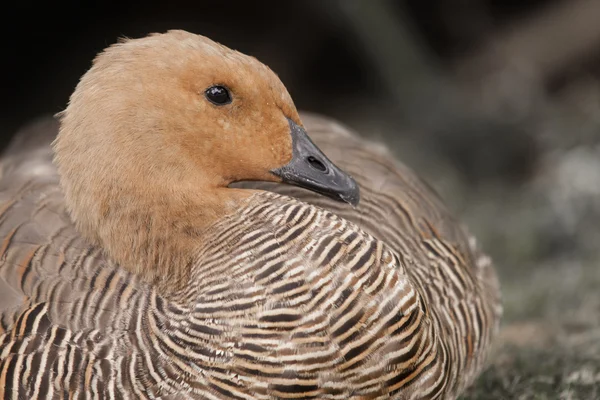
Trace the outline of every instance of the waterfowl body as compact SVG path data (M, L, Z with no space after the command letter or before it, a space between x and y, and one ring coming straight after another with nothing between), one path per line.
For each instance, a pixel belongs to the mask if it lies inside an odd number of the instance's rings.
M121 43L102 54L80 83L62 117L54 168L49 143L8 153L2 161L0 228L0 392L4 398L55 398L266 399L289 398L342 399L442 399L455 397L479 372L500 317L498 285L491 264L436 197L412 172L335 122L309 115L300 118L280 81L263 64L194 35L179 31ZM273 181L268 183L230 184L244 180ZM327 157L305 136L303 126ZM304 188L280 185L281 180Z

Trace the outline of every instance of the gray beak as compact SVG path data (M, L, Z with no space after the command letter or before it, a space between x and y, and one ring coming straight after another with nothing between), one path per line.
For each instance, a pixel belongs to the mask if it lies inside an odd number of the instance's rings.
M270 172L281 178L283 182L311 190L336 200L348 203L354 206L358 205L360 197L359 188L354 179L334 165L319 149L311 140L304 129L288 118L293 144L293 153L291 161L286 165Z

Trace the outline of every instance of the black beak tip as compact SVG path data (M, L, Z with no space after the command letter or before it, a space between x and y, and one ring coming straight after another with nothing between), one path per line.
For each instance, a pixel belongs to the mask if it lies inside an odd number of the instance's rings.
M342 201L347 203L355 207L359 205L360 199L360 191L358 186L355 181L352 181L353 185L349 190L339 193L339 197Z

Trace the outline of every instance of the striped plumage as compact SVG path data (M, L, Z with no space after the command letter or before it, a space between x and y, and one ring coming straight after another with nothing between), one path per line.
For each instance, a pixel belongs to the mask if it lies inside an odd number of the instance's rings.
M48 143L4 158L0 192L0 391L6 399L117 399L140 398L180 399L264 399L287 398L343 399L453 399L480 371L501 313L497 281L489 259L477 250L474 241L450 215L436 195L411 172L381 149L366 142L333 121L306 114L302 119L312 138L333 161L354 176L361 188L361 204L355 209L298 188L273 184L249 184L271 190L253 196L244 209L218 222L199 236L197 257L186 289L167 299L149 285L115 265L79 236L67 214Z

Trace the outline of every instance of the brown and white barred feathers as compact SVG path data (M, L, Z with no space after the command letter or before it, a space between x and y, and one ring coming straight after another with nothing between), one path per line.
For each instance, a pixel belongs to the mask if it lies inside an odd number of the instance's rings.
M100 249L88 246L75 229L66 212L49 146L4 159L0 190L0 392L5 399L453 399L480 373L501 315L499 288L490 260L476 248L474 239L451 217L435 193L405 167L385 153L336 123L313 115L302 116L308 132L330 159L354 177L361 187L361 204L355 209L299 188L272 184L245 184L270 190L252 196L248 206L212 225L202 237L188 283L180 294L168 298L106 259Z

